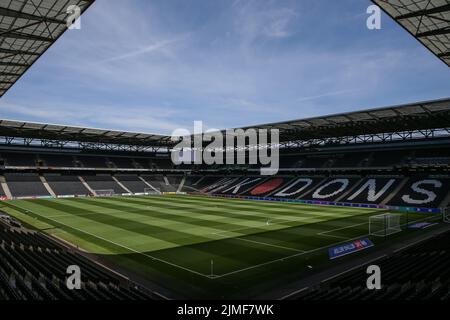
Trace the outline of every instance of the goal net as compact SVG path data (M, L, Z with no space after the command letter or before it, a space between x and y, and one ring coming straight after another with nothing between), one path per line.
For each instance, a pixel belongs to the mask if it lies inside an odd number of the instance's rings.
M144 194L147 195L159 195L162 193L152 188L144 188Z
M102 197L113 196L114 194L114 190L112 189L106 189L102 190L93 190L97 196Z
M376 236L385 236L400 232L402 231L401 226L401 214L395 214L389 213L387 214L382 214L369 217L369 234Z
M447 207L442 209L443 217L443 222L448 223L450 223L450 207Z

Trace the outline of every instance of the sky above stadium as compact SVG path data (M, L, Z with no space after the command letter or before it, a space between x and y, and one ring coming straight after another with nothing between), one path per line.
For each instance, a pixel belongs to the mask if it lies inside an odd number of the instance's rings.
M202 120L207 128L227 128L294 119L418 101L450 97L450 69L386 15L382 15L381 30L369 30L366 26L368 0L163 0L97 0L82 17L80 30L68 30L27 72L0 101L0 118L155 133L170 134L177 128L192 129L194 120Z

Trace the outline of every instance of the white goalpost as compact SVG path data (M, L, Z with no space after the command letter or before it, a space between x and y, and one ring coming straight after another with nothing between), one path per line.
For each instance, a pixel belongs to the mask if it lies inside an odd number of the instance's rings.
M159 195L162 193L152 188L144 188L144 195Z
M450 207L447 207L442 209L443 218L443 222L446 223L450 223Z
M100 190L93 190L97 196L101 197L105 197L112 196L115 194L113 189L104 189Z
M397 233L402 231L401 226L401 214L386 213L388 214L382 214L369 217L369 234L375 236L386 236Z

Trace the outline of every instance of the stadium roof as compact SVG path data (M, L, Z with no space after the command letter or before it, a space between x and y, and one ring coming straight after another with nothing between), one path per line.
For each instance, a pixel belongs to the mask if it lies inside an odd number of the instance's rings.
M351 136L398 132L442 128L446 128L450 127L450 98L446 99L421 102L389 107L337 114L327 116L310 118L245 127L241 129L280 129L280 142Z
M142 133L138 133L103 129L87 128L72 126L26 122L10 120L0 120L0 136L15 137L34 139L61 141L88 142L95 143L142 146L165 146L170 145L170 136Z
M67 29L66 20L70 15L66 9L71 5L78 5L83 13L95 0L0 0L0 97L4 95L7 91L29 68Z
M450 67L450 0L371 0L381 8L398 23L440 59Z
M431 129L450 128L450 98L446 99L414 103L403 105L330 115L326 116L302 119L244 127L240 129L280 129L280 142L285 142L316 139L399 132ZM153 147L172 147L176 143L171 136L164 135L89 128L8 120L0 120L0 136L31 139L37 139L55 141L66 141L90 143Z

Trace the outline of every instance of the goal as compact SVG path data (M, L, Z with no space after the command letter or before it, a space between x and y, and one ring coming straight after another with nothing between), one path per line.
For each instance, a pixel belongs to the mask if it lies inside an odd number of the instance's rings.
M114 190L112 189L106 189L102 190L93 190L97 196L102 197L113 196L114 194Z
M396 214L388 213L386 214L382 214L369 217L369 234L375 236L386 236L397 233L402 231L401 226L401 214Z
M162 193L152 188L144 188L144 194L147 195L159 195Z
M450 223L450 207L447 207L442 209L443 217L443 222L448 223Z

